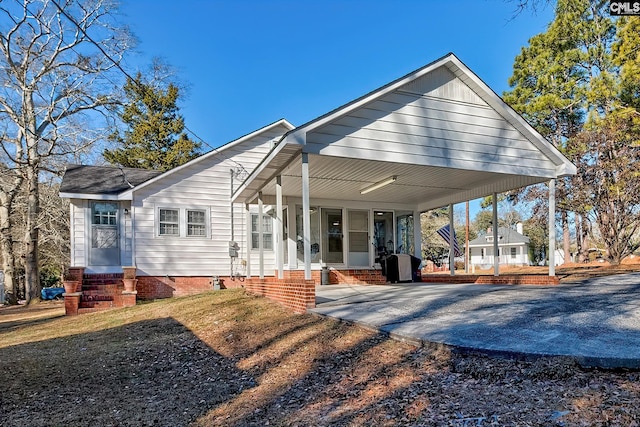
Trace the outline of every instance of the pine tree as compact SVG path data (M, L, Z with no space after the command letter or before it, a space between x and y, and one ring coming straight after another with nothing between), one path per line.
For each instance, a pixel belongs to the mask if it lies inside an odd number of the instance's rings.
M114 149L106 149L103 154L105 159L113 164L128 167L149 169L165 171L176 167L189 161L198 156L200 144L188 138L185 132L185 125L176 103L179 98L179 88L171 83L164 90L161 86L145 83L142 76L139 72L134 79L128 79L124 87L124 93L128 101L120 117L127 127L123 132L117 131L112 134L109 139L120 146Z
M640 91L640 18L634 17L614 20L608 13L608 3L600 0L558 0L555 17L545 33L535 36L516 59L513 76L510 81L513 90L505 94L505 99L519 111L578 166L578 175L562 181L558 187L559 207L563 216L563 225L566 239L569 235L565 214L570 211L576 212L576 230L579 247L586 228L586 219L593 220L607 249L609 261L616 264L638 247L636 232L640 230ZM539 189L532 187L527 190L531 199L540 198Z

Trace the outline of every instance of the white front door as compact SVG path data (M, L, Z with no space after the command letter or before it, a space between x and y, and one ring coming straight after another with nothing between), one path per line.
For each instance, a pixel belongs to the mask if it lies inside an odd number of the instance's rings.
M92 202L91 207L91 222L89 258L89 265L94 266L116 266L120 265L119 227L118 213L120 205L116 202Z

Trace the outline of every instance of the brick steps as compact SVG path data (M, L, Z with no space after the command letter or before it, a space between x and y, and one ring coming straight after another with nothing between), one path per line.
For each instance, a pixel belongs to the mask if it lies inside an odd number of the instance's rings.
M98 277L84 278L82 285L82 290L78 293L79 299L75 313L71 310L68 314L78 314L88 313L135 305L136 301L136 293L125 293L123 285L119 277L112 277L117 275L104 275L107 277Z

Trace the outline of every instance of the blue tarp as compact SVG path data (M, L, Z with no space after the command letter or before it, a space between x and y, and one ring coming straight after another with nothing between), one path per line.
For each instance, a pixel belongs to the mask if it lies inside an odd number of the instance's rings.
M62 287L51 287L47 288L43 288L41 291L41 296L43 300L51 300L61 296L64 292L64 288Z

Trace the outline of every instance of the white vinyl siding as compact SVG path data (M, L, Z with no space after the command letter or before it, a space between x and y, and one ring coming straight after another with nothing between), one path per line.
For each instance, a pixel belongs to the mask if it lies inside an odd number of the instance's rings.
M263 159L275 140L279 139L289 129L282 124L268 129L249 139L228 147L222 152L169 175L134 192L136 215L135 219L136 265L141 274L148 275L201 276L228 275L230 271L229 242L231 238L231 170L235 173L233 181L235 189ZM157 238L156 210L161 207L180 209L181 223L185 227L179 237ZM246 259L251 250L247 250L247 239L244 230L247 226L244 204L233 204L234 228L233 240L239 244L239 259ZM189 230L188 211L201 211L206 208L205 218L208 237L188 236ZM265 267L274 265L274 251L265 252ZM257 270L258 256L255 252L250 261L254 275ZM266 271L270 276L273 271Z
M71 266L87 266L87 257L88 255L86 251L88 243L87 238L88 235L86 230L88 226L86 219L86 211L89 201L76 199L70 199L70 206L71 240Z
M520 173L552 178L556 166L546 157L518 130L475 94L472 90L449 71L444 68L427 75L401 90L397 90L350 113L308 134L306 147L310 153L342 157L350 157L368 160L384 159L392 162L516 174Z

